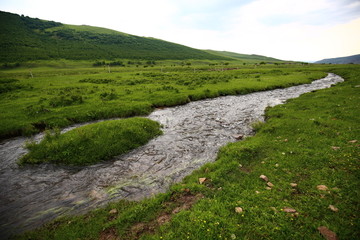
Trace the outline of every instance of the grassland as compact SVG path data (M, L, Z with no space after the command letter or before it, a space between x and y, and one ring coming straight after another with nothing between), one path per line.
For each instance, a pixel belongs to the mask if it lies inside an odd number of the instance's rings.
M322 239L316 228L325 226L336 232L341 239L356 239L359 233L359 178L358 145L359 129L357 125L360 116L358 107L359 97L357 86L360 84L359 69L339 69L333 71L345 77L346 82L330 89L307 94L284 105L269 109L267 113L267 123L257 127L258 131L257 135L242 142L230 144L222 149L218 159L215 163L209 164L185 179L183 183L175 185L168 193L138 203L122 201L83 216L60 220L36 232L29 233L23 238L50 239L97 239L102 236L119 236L123 239L141 238L146 239L236 239ZM258 177L262 174L266 175L274 185L270 191L266 189L267 184ZM176 213L175 209L185 205L185 195L193 208ZM295 209L295 213L284 213L286 206ZM327 185L328 191L318 190L317 185ZM328 205L333 205L340 210L336 212L329 209ZM236 214L235 207L241 207L244 211ZM207 179L202 185L198 181L199 177ZM160 216L167 220L163 222L159 221ZM113 209L117 209L116 213L108 213ZM293 188L289 183L297 183Z
M108 66L109 61L102 65L94 67L92 62L63 61L48 61L27 63L26 66L0 71L0 87L1 93L0 138L22 135L28 135L50 128L67 126L71 124L106 118L139 116L149 114L155 107L173 106L201 99L227 95L242 94L305 83L322 77L326 75L323 69L298 65L290 66L279 66L269 65L259 66L252 64L245 65L232 62L202 61L198 60L188 61L165 61L161 62L121 60L114 62L120 65Z
M187 100L192 96L196 99L220 95L221 91L227 94L234 94L285 86L309 81L312 77L323 76L324 72L333 72L342 76L346 81L332 88L306 94L285 104L269 109L266 113L267 120L265 124L256 124L257 135L242 141L229 144L221 149L217 160L194 172L181 183L173 185L168 192L139 202L120 201L82 216L68 217L57 220L40 229L17 237L21 239L107 239L111 238L128 239L323 239L317 228L323 226L336 233L340 239L357 239L360 233L359 210L360 205L359 122L360 111L359 104L360 68L356 65L322 66L317 65L304 67L294 66L264 66L260 67L250 66L240 69L225 71L207 71L208 66L198 67L194 74L193 67L162 67L144 68L140 71L137 67L116 70L112 73L103 73L104 69L58 69L55 75L53 70L42 68L33 71L42 80L29 79L25 70L7 71L8 77L16 77L21 81L38 81L31 91L39 89L43 86L57 89L68 80L79 87L85 84L89 87L98 86L102 91L96 92L93 103L109 104L109 108L120 103L120 96L126 98L127 94L119 95L120 89L129 89L132 100L145 105L150 112L152 107L167 105L157 104L158 99L168 99L163 103L180 104L183 101L170 101L174 96L185 95ZM109 79L120 83L127 79L134 81L149 78L149 82L124 85L109 84L114 82L96 79ZM110 88L114 88L118 98L110 100L99 100L101 92L111 92ZM205 77L198 86L194 76L209 77L209 83ZM53 86L39 84L46 79L57 79L51 81ZM177 84L177 82L191 79L191 84ZM268 179L264 181L258 177L264 174ZM4 95L15 94L17 90L13 90ZM171 86L180 92L168 87L163 90L163 86ZM151 98L152 93L156 93L158 98ZM102 82L92 84L92 79ZM210 82L218 78L219 83Z

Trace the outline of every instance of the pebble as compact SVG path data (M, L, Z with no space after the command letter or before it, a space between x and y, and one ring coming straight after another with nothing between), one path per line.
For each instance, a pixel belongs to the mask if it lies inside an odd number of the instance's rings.
M263 181L268 182L269 181L268 177L264 175L260 175L260 179L265 180Z
M235 207L235 212L238 213L242 213L243 211L244 210L240 207Z

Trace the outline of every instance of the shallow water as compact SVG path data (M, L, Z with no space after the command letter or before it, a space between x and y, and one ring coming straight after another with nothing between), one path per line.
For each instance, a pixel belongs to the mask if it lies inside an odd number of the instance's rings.
M236 135L247 136L252 135L251 122L262 121L265 107L281 104L288 99L297 97L301 94L315 90L329 87L333 84L343 81L341 77L330 73L326 78L317 80L312 83L288 88L254 93L246 95L221 97L214 99L198 101L175 107L156 110L147 117L163 124L163 135L151 141L147 144L127 154L119 156L110 161L86 167L67 167L44 164L19 168L15 161L27 152L24 145L28 138L20 137L7 140L0 143L0 230L1 236L7 238L10 234L17 233L34 228L61 215L81 213L117 199L124 199L139 200L157 193L166 191L171 184L179 181L194 170L207 163L215 160L219 148L227 143L236 141ZM40 134L32 138L38 141L42 138L44 134ZM77 125L62 130L66 131L81 125Z

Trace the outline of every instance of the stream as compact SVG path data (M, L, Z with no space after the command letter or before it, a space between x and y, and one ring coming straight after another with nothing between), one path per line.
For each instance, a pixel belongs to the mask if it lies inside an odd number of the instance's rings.
M304 93L329 87L344 80L340 77L331 73L326 77L308 84L238 96L227 96L193 102L180 106L156 110L147 117L163 124L163 135L152 140L147 144L124 155L117 156L113 160L86 167L68 167L49 164L43 164L32 166L19 167L15 162L28 151L24 147L25 141L34 140L40 141L44 134L39 134L31 138L19 137L6 140L0 143L0 234L1 238L7 238L12 234L20 233L26 230L33 229L57 217L68 214L76 214L83 213L112 201L120 199L139 200L160 192L165 192L171 184L181 181L184 177L203 165L216 159L219 148L230 142L238 141L239 136L250 136L254 133L250 125L254 122L264 120L263 115L266 107L284 103L288 99L295 98ZM79 124L63 129L64 132L85 124Z

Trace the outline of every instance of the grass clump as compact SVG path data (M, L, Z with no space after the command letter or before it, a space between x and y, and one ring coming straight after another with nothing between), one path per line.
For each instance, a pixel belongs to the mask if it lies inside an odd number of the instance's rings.
M104 160L108 160L117 155L125 153L146 143L151 139L161 134L160 126L158 122L143 118L131 118L119 120L111 120L92 124L77 128L63 134L58 131L48 131L42 141L38 144L33 142L26 145L30 152L20 159L20 164L29 163L34 164L46 162L51 163L73 165L90 165Z

